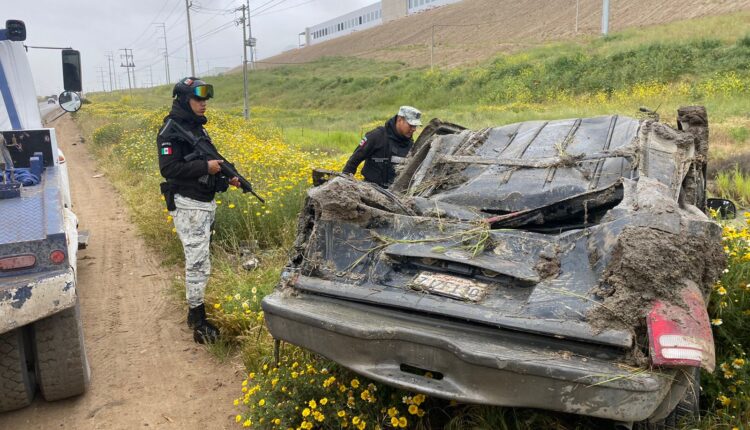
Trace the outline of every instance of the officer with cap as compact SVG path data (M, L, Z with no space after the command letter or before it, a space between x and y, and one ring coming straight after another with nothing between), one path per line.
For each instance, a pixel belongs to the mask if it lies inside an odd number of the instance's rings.
M388 120L385 124L367 133L346 164L343 173L354 174L361 163L365 162L362 173L366 181L375 183L384 188L389 187L395 178L395 170L394 165L403 163L414 142L412 137L418 126L421 126L421 112L412 106L402 106L396 115Z
M210 137L203 127L207 122L205 115L207 100L213 97L213 87L198 78L188 76L174 86L172 108L157 136L160 172L166 180L160 187L164 196L178 236L182 243L185 257L185 273L186 295L189 307L187 321L188 327L194 330L194 340L199 343L213 343L219 336L219 330L206 320L204 294L210 272L209 248L216 207L214 199L215 193L226 191L229 184L239 186L238 178L227 178L221 174L221 160L213 160L194 152L193 146L168 123L169 119L175 122L184 129L198 137L205 137L210 143Z

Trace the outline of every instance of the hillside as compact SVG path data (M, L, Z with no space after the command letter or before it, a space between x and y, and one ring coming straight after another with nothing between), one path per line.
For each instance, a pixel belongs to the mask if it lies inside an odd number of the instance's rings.
M402 61L412 66L430 65L430 45L434 26L435 45L433 54L436 65L449 67L488 59L499 53L514 52L551 41L566 40L579 36L600 34L602 0L580 0L579 31L575 33L576 0L465 0L455 4L417 14L370 29L301 49L290 51L262 60L262 64L308 62L322 57L337 56L352 56L382 60ZM655 25L701 17L720 15L750 9L750 0L619 0L611 2L611 15L610 32L616 32L627 28Z

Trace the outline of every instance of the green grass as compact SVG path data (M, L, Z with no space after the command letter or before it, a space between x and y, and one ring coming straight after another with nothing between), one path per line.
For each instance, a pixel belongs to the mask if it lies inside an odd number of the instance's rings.
M719 172L716 178L716 186L719 196L731 199L738 203L744 207L750 206L750 175L742 172L738 167L731 171Z

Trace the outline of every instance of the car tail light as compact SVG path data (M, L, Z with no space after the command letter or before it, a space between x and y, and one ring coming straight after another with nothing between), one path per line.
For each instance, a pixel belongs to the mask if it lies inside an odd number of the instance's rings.
M715 354L713 338L705 303L696 285L682 289L681 294L684 305L680 306L660 300L655 301L651 311L648 315L647 322L651 361L655 366L683 366L702 367L709 371L713 371L715 366Z
M20 255L0 258L0 271L6 271L22 269L31 267L35 265L36 261L36 256L29 254L25 255Z
M61 250L55 250L50 253L50 259L53 264L60 264L64 262L65 260L65 253Z

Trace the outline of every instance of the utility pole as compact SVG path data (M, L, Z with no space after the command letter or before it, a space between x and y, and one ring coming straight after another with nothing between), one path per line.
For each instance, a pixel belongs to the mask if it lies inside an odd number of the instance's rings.
M106 92L107 90L105 80L105 71L103 67L98 67L97 70L101 80L102 90L102 92Z
M434 55L435 35L435 25L433 24L431 28L431 34L430 55L430 59L431 71L435 70L434 69Z
M124 52L124 54L121 54L121 58L124 57L124 61L120 66L126 68L128 79L128 84L130 93L132 96L132 89L135 84L135 75L133 72L133 81L131 85L130 73L130 69L135 67L132 54L132 49L124 48L119 50Z
M116 74L116 70L113 55L114 54L110 51L107 55L108 60L108 64L110 67L110 79L112 84L111 87L114 91L118 89L118 78Z
M243 4L240 8L242 12L242 17L240 21L243 31L243 84L244 96L243 98L244 102L243 115L245 120L249 119L248 87L247 68L247 50L248 42L246 28L245 24L246 22L246 13L248 10L247 4Z
M150 87L154 86L154 82L153 78L152 67L151 65L148 66L149 72L149 79L150 77L149 83L150 83L149 87Z
M575 34L577 35L579 31L579 4L580 0L576 0L576 10L575 29Z
M107 59L108 68L109 74L110 92L114 91L113 82L112 72L111 59L111 55L108 55L104 57L108 58Z
M161 23L156 25L162 28L163 37L164 41L164 59L165 63L166 81L167 84L171 82L170 76L169 59L169 54L168 50L166 32L166 28L165 23Z
M246 6L248 14L247 15L247 27L248 31L247 42L246 42L250 48L250 63L251 69L255 70L256 52L255 54L256 43L256 39L252 35L251 21L249 4L249 0L246 0Z
M609 0L603 0L602 15L602 33L605 37L606 36L608 35L609 23L609 19L610 9Z
M190 0L185 0L188 32L189 46L189 54L191 70L191 76L195 76L195 68L193 52L192 31L191 27L190 14Z

